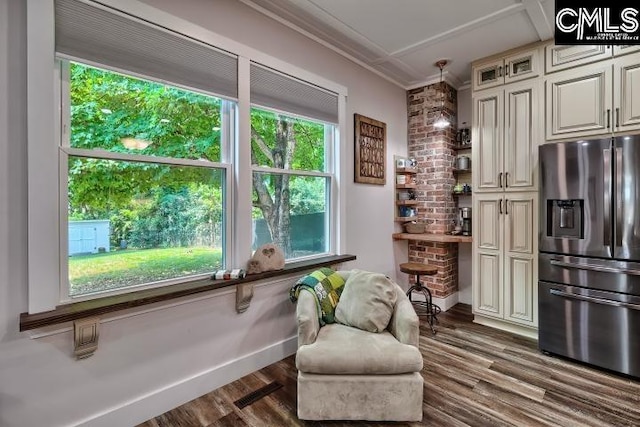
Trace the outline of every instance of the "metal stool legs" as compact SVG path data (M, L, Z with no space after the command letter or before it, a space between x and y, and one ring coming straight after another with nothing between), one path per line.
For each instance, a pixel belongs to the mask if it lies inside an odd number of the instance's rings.
M441 312L441 308L437 305L433 304L432 299L432 295L429 289L420 282L420 275L416 274L416 283L409 288L406 294L410 301L415 306L422 306L426 312L422 315L426 316L428 323L433 334L435 334L434 322L438 323L437 315ZM425 301L412 301L412 295L413 291L421 292L425 297Z

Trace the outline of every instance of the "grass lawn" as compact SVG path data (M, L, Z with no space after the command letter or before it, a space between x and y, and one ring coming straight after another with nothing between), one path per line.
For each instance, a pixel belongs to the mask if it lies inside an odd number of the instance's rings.
M190 248L174 248L131 250L123 250L97 254L73 256L69 258L69 276L71 285L70 294L76 295L119 288L178 277L206 273L221 268L222 256L220 249L204 247L194 247Z

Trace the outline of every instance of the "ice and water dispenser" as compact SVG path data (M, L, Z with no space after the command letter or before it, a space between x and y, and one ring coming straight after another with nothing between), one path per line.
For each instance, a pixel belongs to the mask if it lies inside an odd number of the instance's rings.
M580 199L573 199L553 200L547 200L547 226L546 235L550 237L561 238L569 238L582 239L584 236L584 200Z

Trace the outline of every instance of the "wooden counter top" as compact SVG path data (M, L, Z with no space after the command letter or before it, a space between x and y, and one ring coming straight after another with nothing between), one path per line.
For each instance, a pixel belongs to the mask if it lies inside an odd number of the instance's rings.
M394 233L392 236L394 240L406 240L425 241L445 243L468 243L472 242L472 236L452 235L444 234L422 233L418 234L408 233Z

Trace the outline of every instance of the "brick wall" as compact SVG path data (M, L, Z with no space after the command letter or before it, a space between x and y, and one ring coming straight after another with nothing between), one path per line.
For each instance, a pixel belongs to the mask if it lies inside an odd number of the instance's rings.
M427 232L441 234L452 231L457 212L457 204L452 194L456 179L453 168L456 152L452 149L455 144L457 101L457 91L452 87L444 82L430 85L408 91L408 153L410 158L416 159L418 168L416 196L418 201L417 212L420 221L427 224ZM429 288L434 296L443 298L458 291L457 244L413 241L409 240L409 261L426 263L438 267L438 275L424 277L423 281ZM433 125L440 113L441 98L444 93L444 113L452 125L444 129L437 129Z

